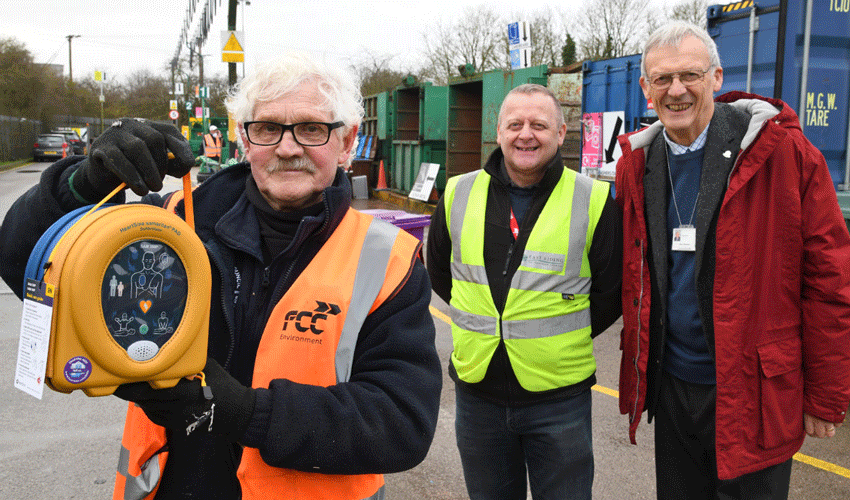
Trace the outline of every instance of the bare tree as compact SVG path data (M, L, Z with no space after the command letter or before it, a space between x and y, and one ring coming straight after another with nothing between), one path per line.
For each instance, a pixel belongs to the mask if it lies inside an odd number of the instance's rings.
M423 71L423 75L439 84L446 84L450 77L460 74L457 67L472 63L476 71L485 71L505 66L509 58L506 49L506 23L489 6L480 5L466 8L462 16L452 23L440 21L423 33L427 64Z
M357 61L350 62L350 67L357 76L360 82L360 86L361 94L366 96L392 89L402 84L402 80L410 73L394 69L391 66L392 59L396 56L388 55L376 55L374 52L364 49Z
M639 52L640 45L646 35L646 27L653 17L657 19L658 14L653 14L649 0L585 0L583 8L577 17L576 26L577 43L582 59L598 60L618 57Z
M533 13L528 19L529 27L532 37L532 64L542 64L553 66L559 66L562 61L562 51L567 37L566 22L566 12L549 6Z
M672 7L670 15L670 20L681 20L689 22L702 27L706 27L706 17L708 4L708 0L681 0Z

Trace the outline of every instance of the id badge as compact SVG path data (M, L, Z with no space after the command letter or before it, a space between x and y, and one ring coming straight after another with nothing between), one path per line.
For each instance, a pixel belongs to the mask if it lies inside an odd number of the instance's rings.
M674 251L695 251L696 228L692 226L682 226L673 229L673 237L671 249Z

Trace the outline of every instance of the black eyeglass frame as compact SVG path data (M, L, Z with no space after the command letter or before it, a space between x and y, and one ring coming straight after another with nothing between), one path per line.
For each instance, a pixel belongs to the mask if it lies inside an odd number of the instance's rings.
M675 78L678 78L681 84L686 87L694 86L702 82L704 82L706 74L712 70L715 66L711 66L705 70L688 70L679 72L663 73L652 76L649 77L648 81L651 88L658 90L663 90L671 87ZM686 82L681 79L682 75L688 73L701 73L700 77L696 80L692 82ZM654 80L667 76L671 77L670 83L666 85L655 85Z
M282 124L277 122L267 121L248 121L243 123L243 127L247 140L252 144L259 146L271 146L279 144L282 139L285 132L290 131L295 142L303 147L317 147L322 146L328 143L332 132L336 129L344 126L344 122L340 121L332 122L318 122L312 121L289 124ZM329 129L325 141L320 144L305 144L300 141L294 131L296 127L309 124L324 125ZM281 132L279 137L276 141L269 143L259 143L252 140L248 130L251 125L257 123L266 123L276 125L281 127Z

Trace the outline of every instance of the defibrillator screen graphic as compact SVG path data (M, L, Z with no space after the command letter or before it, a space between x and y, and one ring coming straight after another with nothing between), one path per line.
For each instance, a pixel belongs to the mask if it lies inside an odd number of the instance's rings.
M185 309L188 289L186 271L183 263L172 248L163 242L152 240L140 240L132 243L121 249L110 263L102 280L101 296L104 318L113 338L125 349L141 341L149 347L153 341L159 349L171 338L180 322Z

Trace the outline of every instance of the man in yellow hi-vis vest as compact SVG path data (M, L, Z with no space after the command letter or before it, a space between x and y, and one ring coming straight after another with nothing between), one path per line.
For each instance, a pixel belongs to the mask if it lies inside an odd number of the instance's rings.
M434 291L450 305L454 347L448 372L456 383L456 432L468 492L471 500L525 500L528 477L533 499L590 499L593 477L590 387L596 382L592 338L610 326L620 316L620 300L622 239L620 213L609 192L609 185L564 168L559 149L567 132L558 98L542 85L526 84L513 89L502 102L497 129L498 149L492 153L483 169L450 178L431 221L427 245L427 261Z
M350 208L351 186L341 166L347 165L364 108L353 76L306 54L290 54L262 65L241 81L227 108L236 121L248 161L234 165L207 180L193 191L195 228L206 249L212 269L212 289L190 291L211 294L208 360L204 371L206 387L197 379L182 379L174 388L154 390L145 382L120 386L115 395L130 401L118 463L113 499L324 499L355 500L384 498L384 474L410 469L425 458L436 428L442 377L434 340L435 330L429 307L431 296L428 274L418 256L422 244L408 232ZM49 166L38 185L17 201L3 222L0 274L16 290L21 289L24 265L40 234L65 213L103 198L123 181L145 201L184 214L184 201L157 195L165 173L184 175L194 163L190 147L173 126L124 118L95 141L88 158L72 157Z

